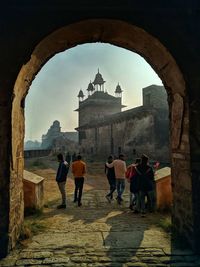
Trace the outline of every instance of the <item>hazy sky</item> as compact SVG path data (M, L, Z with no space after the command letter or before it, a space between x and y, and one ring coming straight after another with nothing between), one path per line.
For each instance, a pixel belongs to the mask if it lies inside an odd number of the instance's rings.
M87 88L90 80L93 82L98 69L105 81L105 87L109 94L113 95L118 81L123 91L122 101L127 107L123 110L138 106L142 104L142 88L153 84L162 85L161 81L157 75L147 62L140 56L128 50L108 44L96 43L90 44L79 45L56 55L48 61L37 75L30 88L26 98L25 117L26 128L25 129L25 140L36 140L41 141L42 134L45 134L54 120L59 120L63 131L74 131L74 128L78 126L78 113L74 111L78 106L78 101L77 94L81 88L87 97Z

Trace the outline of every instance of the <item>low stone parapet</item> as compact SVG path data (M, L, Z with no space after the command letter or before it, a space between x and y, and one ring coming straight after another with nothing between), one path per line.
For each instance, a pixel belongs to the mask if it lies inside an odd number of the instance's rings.
M156 190L156 201L157 209L165 210L166 209L170 209L172 205L172 196L171 177L171 168L169 167L165 167L161 169L160 169L155 172Z
M25 210L27 208L39 209L42 208L43 204L44 189L43 186L44 178L28 171L24 170L23 184L24 190L24 206Z

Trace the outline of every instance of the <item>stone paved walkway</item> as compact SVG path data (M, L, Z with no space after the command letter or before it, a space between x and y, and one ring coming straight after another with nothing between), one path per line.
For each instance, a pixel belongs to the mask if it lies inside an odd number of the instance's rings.
M83 207L77 207L69 198L67 210L56 210L57 203L53 203L50 207L45 209L44 214L40 220L47 223L48 227L44 232L39 235L34 236L27 246L16 249L6 258L0 261L0 266L30 266L34 267L39 266L50 266L59 267L63 266L74 267L78 266L83 267L104 267L109 266L114 267L118 267L139 266L137 267L156 266L161 267L168 266L181 267L200 266L200 259L189 250L171 249L171 245L170 236L166 234L163 230L156 225L157 220L159 220L161 215L157 213L153 214L149 214L144 218L134 213L128 209L128 192L125 196L123 206L118 206L114 200L111 204L106 202L104 190L93 190L84 193Z

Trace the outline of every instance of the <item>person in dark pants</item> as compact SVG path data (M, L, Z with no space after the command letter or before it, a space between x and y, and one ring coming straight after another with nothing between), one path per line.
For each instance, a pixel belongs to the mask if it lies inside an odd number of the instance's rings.
M136 172L135 167L139 164L141 160L140 158L136 158L135 163L133 163L127 167L127 170L131 170L129 172L129 177L127 178L130 183L130 203L129 207L132 211L133 210L135 205L136 205L136 201L138 194L138 189L137 180L134 179L134 178L136 174Z
M57 157L59 164L56 176L56 180L62 197L62 204L56 207L59 209L64 208L66 208L66 191L65 189L67 176L69 168L68 162L64 161L63 156L62 154L58 154Z
M109 169L105 163L105 171L110 187L110 191L106 196L107 201L108 199L109 204L113 198L113 194L116 188L116 181L114 167L110 168ZM107 161L108 163L112 163L113 161L113 156L109 156Z
M141 163L137 166L135 167L136 173L134 178L138 185L138 200L139 200L136 205L137 207L137 211L141 212L142 216L144 216L145 212L145 198L147 195L148 205L149 211L153 211L153 204L152 193L154 189L154 175L152 167L148 165L148 158L147 156L143 154L141 158Z
M77 202L79 207L83 204L81 202L83 187L84 182L84 178L86 171L86 164L80 159L82 159L81 155L78 155L76 161L72 162L72 172L74 176L75 182L74 200L74 203Z

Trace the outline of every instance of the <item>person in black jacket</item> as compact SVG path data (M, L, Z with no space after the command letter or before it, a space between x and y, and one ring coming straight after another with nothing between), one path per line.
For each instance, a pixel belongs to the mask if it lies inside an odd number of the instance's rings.
M130 183L130 205L129 207L132 211L134 208L132 207L136 206L138 194L139 194L138 187L138 181L139 180L135 179L136 172L135 168L140 164L141 160L140 158L136 158L135 163L133 163L127 167L127 169L130 168L131 170L129 175L131 176L129 177Z
M106 195L106 199L108 200L109 204L113 198L113 194L116 188L116 181L114 167L110 168L109 169L105 163L105 173L107 177L110 187L110 192ZM112 163L113 161L113 156L109 156L107 161L108 163Z
M148 206L150 211L154 210L153 209L153 205L152 194L151 194L154 189L154 173L152 167L148 165L148 158L147 156L143 154L141 158L141 163L137 166L135 168L136 173L134 178L137 185L138 193L138 200L136 204L136 212L141 212L143 216L145 213L145 198L147 195Z
M57 206L58 209L65 208L66 208L66 191L65 189L67 176L69 168L69 164L65 161L64 162L63 156L62 154L58 154L57 157L59 164L57 171L56 177L56 181L58 185L62 198L62 204Z

